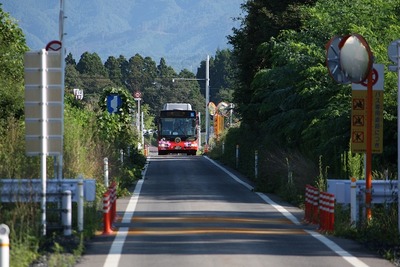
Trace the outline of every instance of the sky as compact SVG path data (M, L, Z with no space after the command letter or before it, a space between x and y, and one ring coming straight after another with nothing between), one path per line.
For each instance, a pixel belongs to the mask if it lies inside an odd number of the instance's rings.
M72 0L63 0L65 7L64 13L67 17L64 21L64 32L63 43L67 50L67 53L71 52L77 62L84 52L97 53L104 61L110 56L124 56L128 59L136 54L150 57L158 64L162 56L177 72L183 69L195 72L207 55L213 56L218 49L231 48L226 37L232 34L232 27L239 27L239 22L232 19L241 15L241 0L96 0L94 5L92 1ZM17 20L27 39L27 43L31 50L40 50L51 40L59 39L59 18L61 1L53 0L8 0L3 2L2 8Z

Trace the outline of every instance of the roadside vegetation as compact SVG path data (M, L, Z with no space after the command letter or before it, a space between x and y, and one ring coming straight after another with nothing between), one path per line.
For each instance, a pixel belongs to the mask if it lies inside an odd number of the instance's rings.
M397 74L389 71L386 66L393 65L388 59L387 48L391 42L400 37L400 3L396 1L363 0L349 1L345 0L337 1L314 0L310 1L274 1L268 5L263 1L248 1L242 6L245 16L240 18L241 26L228 38L233 47L232 53L238 67L236 87L234 93L235 112L240 115L240 122L235 127L228 130L214 142L210 155L253 179L257 186L257 190L280 195L284 199L300 207L304 204L305 185L310 184L326 192L326 179L365 179L363 171L363 155L351 153L350 143L351 109L351 85L340 85L329 77L325 62L326 56L325 45L331 37L355 33L361 34L368 42L374 55L375 63L385 64L384 126L383 154L373 154L373 179L397 179ZM373 205L372 219L367 221L362 214L359 225L351 225L349 207L336 205L335 230L333 234L357 240L398 265L399 253L398 211L397 204ZM254 169L255 150L258 152L258 174L256 179ZM239 159L236 163L236 150L239 146Z
M243 17L237 18L242 24L227 38L233 50L217 50L210 62L210 100L216 104L222 101L234 104L232 124L226 123L225 133L211 141L210 156L238 170L255 181L258 191L277 194L287 201L303 207L305 185L310 184L326 190L326 179L348 179L352 177L363 179L363 155L350 153L351 85L339 85L330 78L325 63L325 45L332 36L354 33L362 34L372 49L376 62L388 66L387 45L400 37L400 3L395 0L343 0L335 1L323 0L273 1L251 0L242 4ZM196 74L184 69L178 73L161 58L158 64L153 59L136 54L129 58L111 56L103 63L96 53L84 52L77 62L72 54L66 55L64 160L63 177L74 178L81 174L86 178L96 179L97 202L85 204L85 232L79 233L74 229L73 240L63 239L57 230L45 237L40 236L40 209L37 203L0 203L0 223L6 223L11 229L11 267L25 266L47 255L54 255L46 260L48 266L69 266L84 250L84 242L93 236L101 227L101 196L106 189L103 183L103 159L108 156L111 178L119 183L119 196L126 195L139 177L146 160L140 148L141 136L136 127L137 104L132 95L139 90L142 94L141 110L144 114L145 129L155 129L156 116L165 102L188 102L204 116L205 104L205 81L174 81L174 78L205 78L205 61L201 62ZM37 178L40 174L40 159L25 156L23 56L28 49L23 33L10 15L2 11L0 7L0 178ZM350 225L348 209L338 206L334 234L358 240L387 258L397 262L400 242L397 227L397 207L388 205L373 207L373 219L356 225ZM397 74L385 69L384 132L384 152L373 156L374 179L397 179ZM106 109L106 96L113 93L120 94L124 103L119 114L109 114ZM83 89L83 100L74 99L73 88ZM254 152L258 152L259 170L256 178L254 171ZM48 175L54 178L53 159L48 157ZM144 139L146 144L154 144L155 138L150 135ZM235 158L237 144L240 150L238 163ZM121 148L125 155L123 163L119 160Z

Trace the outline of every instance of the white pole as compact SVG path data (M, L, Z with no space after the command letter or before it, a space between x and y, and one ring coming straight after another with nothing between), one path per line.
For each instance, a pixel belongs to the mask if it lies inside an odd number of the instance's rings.
M65 75L65 59L64 61L65 56L66 46L65 48L64 38L63 38L65 34L64 31L64 19L66 18L65 11L65 2L64 0L60 0L60 4L59 25L59 39L61 43L62 46L61 51L61 85L62 95L61 99L62 103L62 111L64 110L64 95L65 81L64 83ZM58 179L63 179L62 169L63 167L63 153L58 154ZM61 135L63 136L64 134L64 113L62 112L61 117L62 121L62 126L61 124L62 130ZM63 147L63 137L61 139L61 147Z
M41 213L42 225L42 235L45 236L46 234L46 194L47 188L46 190L47 164L46 159L48 150L47 137L48 139L47 130L47 83L46 85L47 77L47 69L46 50L42 48L41 52L42 78L41 84L42 88L41 103L42 108L41 109L41 123L42 121L41 129L41 133L42 133L41 137L42 141L41 148L41 187L42 191L41 204L41 209L42 215Z
M239 145L236 145L236 168L238 168L239 158Z
M255 177L257 180L258 176L258 152L259 151L255 150L255 163L254 167Z
M84 185L83 176L81 175L79 175L78 180L78 212L78 231L81 232L83 231L84 223Z
M143 150L145 148L144 143L144 138L143 129L145 129L144 126L144 113L142 110L141 115L141 130L142 128L141 134L141 138L142 146Z
M201 112L198 112L198 119L199 125L197 126L198 130L197 128L198 132L197 132L198 134L198 147L200 150L202 146L201 141Z
M208 145L209 133L209 111L208 107L209 101L209 80L210 82L209 75L209 55L207 55L206 64L206 102L205 118L206 130L206 138L205 142L207 146Z
M357 201L356 182L356 178L352 177L351 179L350 198L351 219L351 223L357 223L358 219L358 215L357 217L358 212Z
M104 163L104 184L107 189L109 185L109 178L108 163L108 159L106 156L103 161Z
M10 231L8 226L4 224L1 224L0 227L0 266L3 267L9 267L9 233Z
M140 98L138 98L138 105L137 109L138 107L137 116L137 129L139 137L141 136L139 135L143 134L142 132L141 134L140 124L140 111L141 113L140 108Z
M398 106L397 115L397 130L398 136L397 134L398 158L398 184L397 182L398 190L398 230L400 233L400 165L400 133L400 106L399 108L400 102L400 43L398 40L397 45L397 61L398 81L398 95L397 102Z
M64 236L70 236L72 233L72 208L71 191L67 190L63 192L62 203L62 223Z

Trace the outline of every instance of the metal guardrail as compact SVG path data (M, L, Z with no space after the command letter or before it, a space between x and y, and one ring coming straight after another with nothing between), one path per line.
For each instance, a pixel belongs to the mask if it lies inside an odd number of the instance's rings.
M398 201L398 180L372 180L372 203L378 204L387 203L393 203ZM345 204L351 204L351 181L349 180L327 179L327 192L335 195L336 203ZM365 180L356 180L356 194L359 199L363 199L365 192L366 185L365 184Z
M0 202L4 203L11 202L40 202L42 197L41 186L41 179L0 179ZM78 202L79 195L78 192L78 187L79 179L64 179L60 180L54 179L47 179L46 184L47 189L46 196L48 202L56 202L61 200L62 194L65 191L71 191L72 195L71 201ZM94 179L83 179L84 197L85 201L91 202L95 200L96 194L96 184Z

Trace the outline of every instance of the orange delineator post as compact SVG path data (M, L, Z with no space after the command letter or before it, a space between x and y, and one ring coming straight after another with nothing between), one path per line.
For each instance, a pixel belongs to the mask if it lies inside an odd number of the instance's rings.
M306 185L305 207L305 221L316 224L317 222L318 224L318 213L319 195L319 191L317 188L310 185Z
M110 193L108 190L103 196L103 234L105 235L113 233L112 229L111 228L111 208Z
M373 75L372 67L368 75L367 90L367 118L366 149L366 204L366 213L367 221L372 218L371 204L372 198L372 122L373 110L372 112L373 104L373 81L372 83Z
M116 183L114 180L111 185L109 189L110 193L111 209L111 218L110 216L111 225L116 219L116 212L117 196L116 187Z
M117 191L117 185L115 181L111 183L111 184L106 192L103 196L103 234L109 234L113 233L112 227L113 221L114 223L116 219Z
M319 211L319 229L322 231L327 231L331 232L334 231L334 213L335 199L334 195L326 192L321 192L320 194Z

